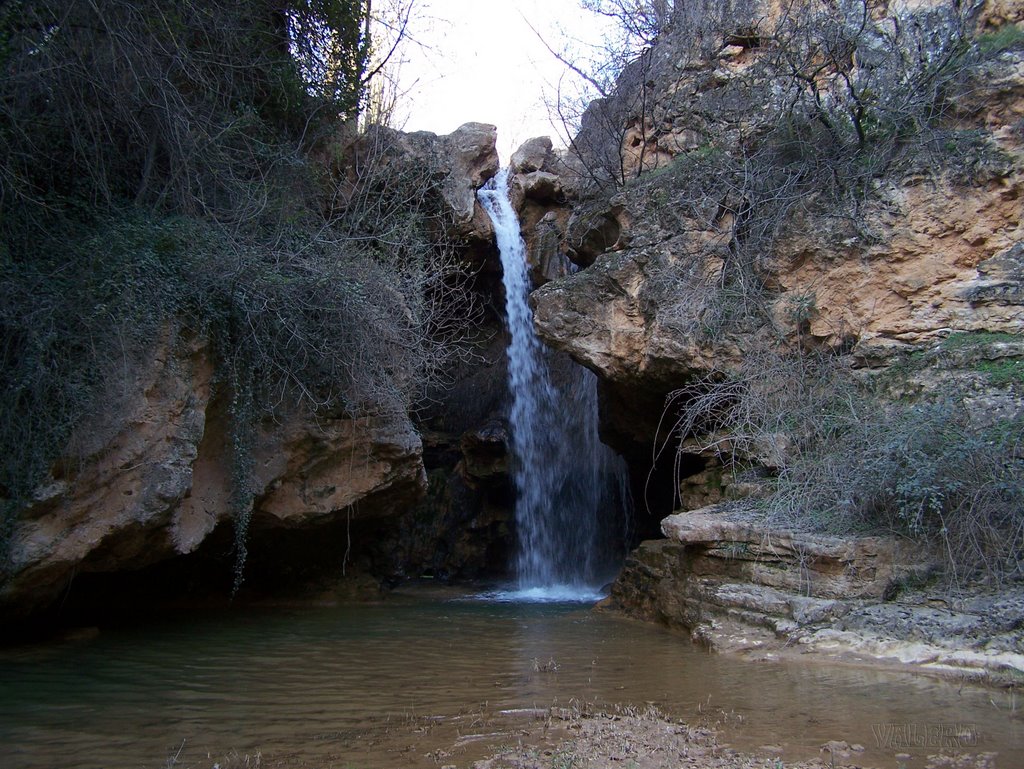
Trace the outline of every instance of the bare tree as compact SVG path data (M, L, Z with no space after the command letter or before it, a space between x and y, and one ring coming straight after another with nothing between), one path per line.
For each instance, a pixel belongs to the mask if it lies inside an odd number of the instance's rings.
M608 18L614 21L619 45L631 49L636 53L653 45L672 22L676 3L672 0L581 0L581 4L584 9Z
M421 9L418 0L378 0L371 7L367 18L373 41L367 73L364 82L364 100L360 116L360 126L363 130L372 125L380 125L398 128L402 126L396 125L398 104L405 95L401 84L400 72L405 60L404 53L407 46L417 42L410 37L410 29L420 14Z
M581 0L582 8L614 21L599 45L582 46L563 31L561 42L554 46L541 38L548 50L566 66L567 75L562 78L550 99L549 110L582 174L600 189L623 186L626 182L660 165L660 160L649 150L660 118L670 110L665 103L668 83L666 78L684 67L684 62L709 56L721 48L724 39L745 37L756 20L755 0L699 1L685 4L662 0Z

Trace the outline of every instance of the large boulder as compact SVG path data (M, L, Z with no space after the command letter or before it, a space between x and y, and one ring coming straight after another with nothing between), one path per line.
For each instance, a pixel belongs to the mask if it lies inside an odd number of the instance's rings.
M452 235L459 240L468 239L489 242L493 239L493 228L488 217L476 199L476 191L498 172L500 165L496 147L497 129L493 125L481 123L467 123L447 135L440 136L427 132L400 134L396 132L403 149L403 161L436 166L441 177L441 193L451 215L453 226Z
M34 502L16 523L11 537L9 574L0 591L0 610L8 614L29 614L44 608L64 592L76 576L93 573L129 572L196 551L219 525L234 519L231 442L225 400L217 396L209 352L202 343L174 341L170 334L127 378L117 383L107 409L84 423L75 442L77 455L59 464L68 470L39 491ZM313 527L350 514L359 519L392 515L416 502L425 487L420 440L406 414L387 414L353 418L294 411L262 424L254 441L251 527L261 529Z
M494 125L471 122L460 127L453 133L439 138L439 150L449 163L449 172L443 188L444 197L455 213L456 220L464 236L479 227L474 222L482 212L476 197L476 191L499 171L500 164L496 149L497 130Z
M529 174L534 172L551 171L556 162L556 157L551 139L545 136L532 138L523 143L511 156L510 167L513 174Z
M343 202L365 190L368 175L381 174L380 184L387 184L389 176L406 175L418 179L422 185L437 185L448 221L448 234L454 241L490 243L493 239L493 229L489 219L476 198L476 191L498 172L500 166L496 147L497 129L494 125L470 122L463 125L447 136L424 131L406 133L382 126L371 126L366 132L353 136L338 137L336 146L323 159L336 178L338 199Z

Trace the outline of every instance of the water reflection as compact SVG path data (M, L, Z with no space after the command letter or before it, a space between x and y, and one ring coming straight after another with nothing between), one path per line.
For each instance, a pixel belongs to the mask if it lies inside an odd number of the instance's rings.
M1008 752L1024 743L1021 712L1011 712L1005 695L912 676L831 667L744 663L703 652L678 635L650 626L592 612L578 604L526 604L406 599L373 606L181 615L137 626L105 629L89 642L0 651L0 746L6 767L162 766L181 748L180 765L210 766L205 757L261 750L265 756L315 766L358 757L361 766L410 766L401 741L430 731L437 716L459 727L435 732L435 745L465 734L464 723L488 722L502 711L567 706L574 702L643 704L651 701L684 718L708 717L736 727L733 744L786 743L792 756L817 753L818 745L833 738L866 745L865 765L892 766L894 750L877 745L885 725L978 724L980 749ZM906 750L919 759L931 750Z

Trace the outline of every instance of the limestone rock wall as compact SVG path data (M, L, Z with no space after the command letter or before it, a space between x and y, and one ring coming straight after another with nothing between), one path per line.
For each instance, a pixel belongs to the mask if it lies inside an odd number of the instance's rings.
M217 526L234 518L230 460L224 403L215 396L209 355L201 343L176 340L170 335L134 372L105 414L95 416L80 429L82 450L64 476L42 491L14 529L11 548L12 571L0 594L6 612L33 613L63 594L76 576L89 573L129 572L196 551ZM264 529L313 526L353 512L356 518L394 515L417 500L426 486L420 438L404 413L352 419L291 413L265 423L257 435L255 451L255 502L250 527Z
M722 378L738 372L752 349L817 349L849 354L854 366L877 371L900 363L901 355L933 349L951 333L980 331L1019 335L1024 321L1020 251L1024 194L1024 49L1015 43L967 72L949 93L945 127L950 136L972 136L993 150L964 173L946 170L941 154L954 152L956 143L896 176L873 178L843 216L819 213L811 203L780 227L773 243L743 257L750 260L749 273L728 272L736 259L737 239L749 237L736 217L743 210L742 193L719 184L714 157L722 158L722 168L749 153L768 125L777 86L765 64L768 48L749 27L744 34L723 26L687 48L673 42L674 31L650 53L645 70L626 68L614 98L594 103L577 142L582 149L565 157L562 186L572 203L571 215L560 227L562 252L581 269L544 285L532 295L537 331L546 342L597 372L603 380L603 422L620 449L664 439L657 432L667 394L698 378ZM1020 3L987 2L971 10L978 30L1000 29L1005 37L1022 15ZM765 320L732 322L747 311L739 281L764 287L751 303L763 303ZM594 182L605 170L600 149L610 156L623 176L611 187ZM891 4L869 4L879 16L902 9ZM765 27L778 9L770 4L758 23ZM622 121L618 131L607 128L611 116ZM818 191L812 186L803 193L811 201ZM707 176L687 176L693 168Z
M764 254L763 279L768 283L776 334L790 341L798 336L829 347L850 343L896 351L935 341L954 331L1019 331L1022 321L1020 256L1022 195L1024 188L1020 144L1006 141L1007 165L981 184L963 183L949 177L909 178L884 184L846 227L836 221L808 218L791 227L774 254ZM565 351L612 382L680 381L694 374L733 368L741 359L744 339L728 332L710 340L687 320L704 297L687 285L686 277L715 276L728 249L721 232L699 229L695 223L665 221L652 200L658 189L626 190L584 216L577 208L567 234L574 255L581 254L587 269L541 288L533 297L537 330L547 342ZM1015 105L1024 80L1014 78L996 98ZM670 270L675 273L676 290L667 292L662 284ZM1024 59L1018 54L1006 57L1006 66L1014 71Z
M768 527L740 511L713 507L669 516L662 523L665 539L645 541L630 555L606 605L636 616L690 631L694 639L715 649L769 660L812 653L838 661L910 664L938 674L999 683L1015 683L1024 671L1024 634L1019 621L1024 608L1024 589L1012 588L996 593L970 594L959 599L918 587L935 564L926 550L904 540L881 536L833 537Z
M424 443L424 461L430 483L426 496L393 525L378 530L380 571L396 578L421 574L444 580L506 577L512 547L515 494L509 472L508 380L506 362L507 335L499 322L493 321L482 326L472 360L465 361L453 375L452 387L436 392L416 419Z

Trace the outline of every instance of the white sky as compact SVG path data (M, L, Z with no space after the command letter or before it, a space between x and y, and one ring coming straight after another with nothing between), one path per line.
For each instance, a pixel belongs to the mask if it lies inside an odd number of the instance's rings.
M400 81L408 91L404 99L405 113L397 116L396 126L408 131L425 130L447 135L464 123L472 121L495 124L498 128L498 148L502 163L508 163L511 153L530 137L548 135L559 145L558 133L551 125L543 95L552 94L565 67L550 54L528 25L532 25L555 49L560 49L564 29L583 41L598 42L600 35L600 18L580 8L578 0L419 0L419 15L409 34L423 46L408 45L399 74Z

